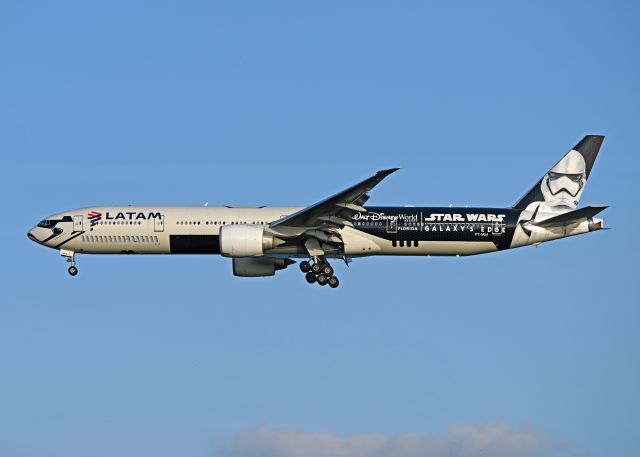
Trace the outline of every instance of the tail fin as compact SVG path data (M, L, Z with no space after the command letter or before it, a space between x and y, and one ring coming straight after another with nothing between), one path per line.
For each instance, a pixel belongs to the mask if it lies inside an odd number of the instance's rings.
M579 201L605 136L595 135L587 135L542 177L512 208L516 209L525 210L533 203L539 203L538 207L543 206L543 212L562 212L571 211L575 209Z

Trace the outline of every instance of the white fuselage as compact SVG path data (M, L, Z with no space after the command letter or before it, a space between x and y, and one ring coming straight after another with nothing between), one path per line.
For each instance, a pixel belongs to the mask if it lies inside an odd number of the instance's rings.
M79 253L106 254L125 253L154 254L171 254L171 236L198 236L219 235L222 225L243 224L265 225L302 208L300 207L273 206L269 207L183 206L102 206L100 207L82 208L50 216L54 220L69 214L73 220L56 224L63 232L49 239L50 233L46 228L34 227L30 233L42 244L52 248L69 250ZM99 214L91 219L90 214Z

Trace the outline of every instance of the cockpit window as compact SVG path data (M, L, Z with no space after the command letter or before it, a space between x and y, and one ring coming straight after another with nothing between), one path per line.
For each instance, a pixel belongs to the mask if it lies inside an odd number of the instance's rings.
M57 223L62 222L73 222L73 220L71 216L65 216L60 219L47 219L43 220L37 225L38 227L49 228L53 228Z
M44 228L51 228L55 226L58 221L54 220L43 220L36 226Z

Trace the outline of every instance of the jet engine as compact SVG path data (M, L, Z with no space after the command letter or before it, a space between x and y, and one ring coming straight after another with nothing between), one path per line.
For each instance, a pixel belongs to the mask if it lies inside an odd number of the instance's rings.
M246 277L254 277L273 276L276 270L286 269L288 265L295 263L290 259L283 259L265 256L261 256L259 257L251 257L233 258L233 273L235 276Z
M264 227L255 225L241 224L236 225L226 225L220 228L220 250L222 255L228 257L251 257L263 255L265 250L271 249L283 242L271 234L265 233Z

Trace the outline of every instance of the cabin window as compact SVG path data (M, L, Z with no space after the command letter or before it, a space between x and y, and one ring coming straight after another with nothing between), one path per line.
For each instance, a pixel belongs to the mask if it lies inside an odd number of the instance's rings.
M395 247L397 246L397 242L396 240L392 240L392 246Z

